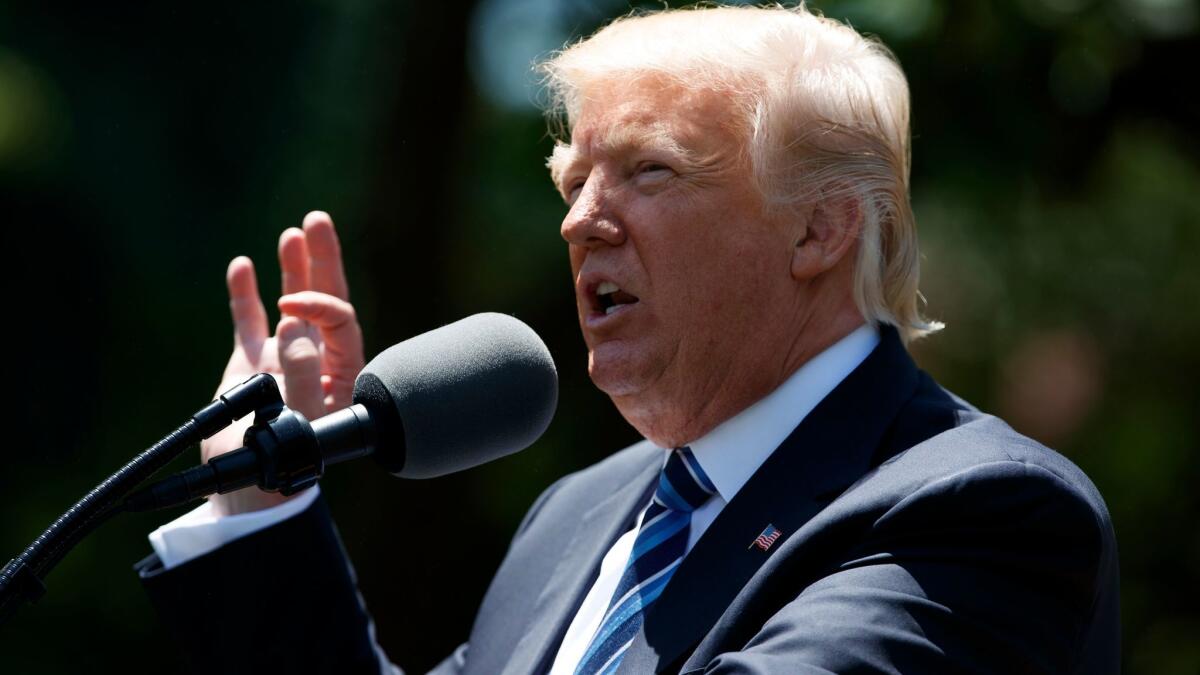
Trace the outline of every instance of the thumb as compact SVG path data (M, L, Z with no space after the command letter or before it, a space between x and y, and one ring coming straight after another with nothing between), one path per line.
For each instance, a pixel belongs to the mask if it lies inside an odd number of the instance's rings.
M284 316L277 326L276 335L279 360L283 374L284 399L287 406L299 412L311 421L325 415L324 396L321 381L321 356L309 324L295 317Z

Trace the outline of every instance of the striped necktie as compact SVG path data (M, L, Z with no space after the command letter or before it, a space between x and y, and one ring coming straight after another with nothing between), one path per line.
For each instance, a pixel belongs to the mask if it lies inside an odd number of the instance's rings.
M654 497L646 511L628 563L614 593L607 612L575 671L575 675L609 674L616 671L625 652L639 632L646 608L656 600L680 563L685 553L692 511L702 505L716 492L716 488L700 466L690 449L685 447L672 451L660 476Z

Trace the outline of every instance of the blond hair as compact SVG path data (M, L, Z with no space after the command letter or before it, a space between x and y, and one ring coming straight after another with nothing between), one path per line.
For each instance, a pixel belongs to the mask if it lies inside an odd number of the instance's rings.
M568 46L539 65L549 96L547 114L560 145L579 115L589 86L606 79L665 78L694 91L712 90L728 96L748 137L747 149L756 182L769 208L794 208L830 199L854 201L863 220L855 271L854 298L866 320L896 326L906 342L940 329L943 325L921 317L923 300L918 289L920 261L915 223L909 199L909 94L905 76L890 50L879 41L862 36L847 25L812 13L803 4L790 8L775 6L758 8L706 6L629 15L613 22L586 39Z

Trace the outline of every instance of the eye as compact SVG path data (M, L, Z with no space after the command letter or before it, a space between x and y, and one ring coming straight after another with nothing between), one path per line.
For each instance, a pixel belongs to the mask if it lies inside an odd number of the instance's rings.
M582 178L578 178L569 181L564 184L563 194L568 203L573 203L577 198L586 183L586 179Z
M652 161L648 161L637 165L634 172L633 181L636 185L656 189L664 186L669 179L675 176L674 170L664 163Z

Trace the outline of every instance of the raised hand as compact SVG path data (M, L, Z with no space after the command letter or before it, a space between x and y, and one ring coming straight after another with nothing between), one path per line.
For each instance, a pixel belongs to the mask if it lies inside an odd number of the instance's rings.
M364 364L362 336L349 296L337 235L329 215L316 210L305 217L302 229L290 228L282 233L279 244L279 258L282 275L282 295L278 303L282 316L274 335L270 336L267 315L258 290L253 263L246 257L235 258L229 265L226 277L235 332L234 348L218 390L218 394L258 372L270 372L278 382L287 405L312 420L350 404L354 380ZM228 515L266 508L283 502L288 498L252 487L226 495L213 495L210 500L217 515ZM248 417L202 443L201 452L203 461L241 446L242 435L251 422Z

